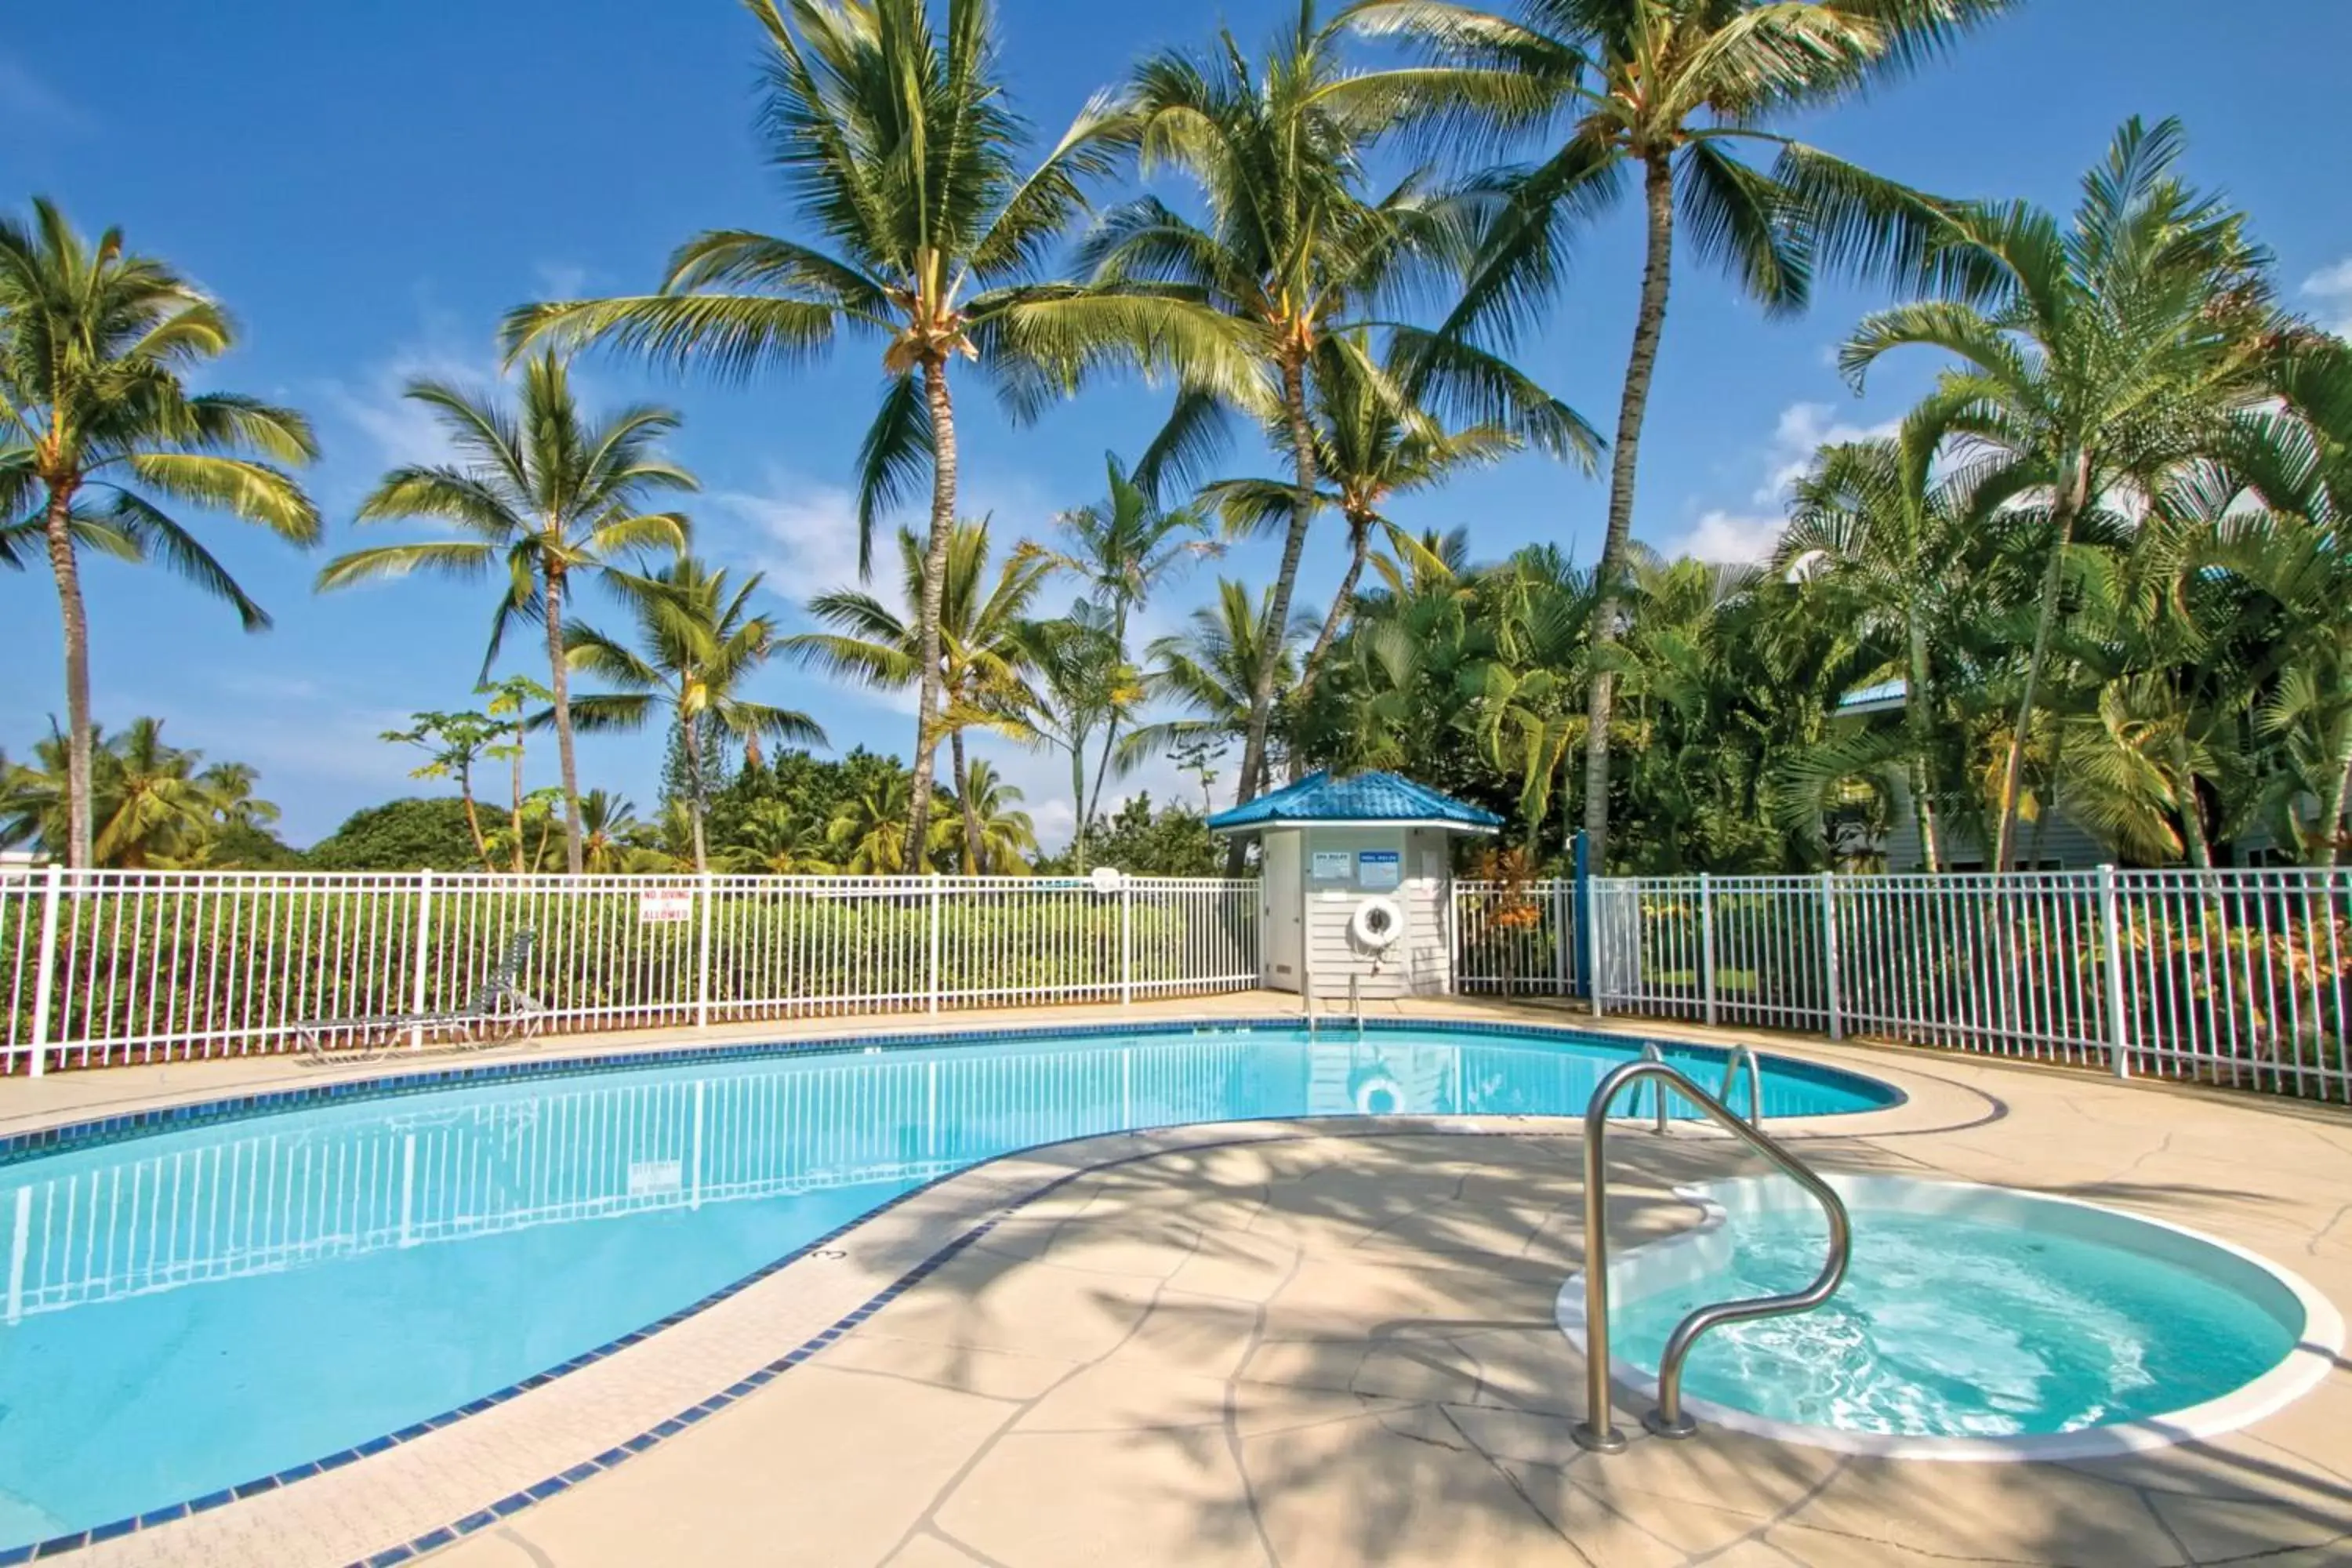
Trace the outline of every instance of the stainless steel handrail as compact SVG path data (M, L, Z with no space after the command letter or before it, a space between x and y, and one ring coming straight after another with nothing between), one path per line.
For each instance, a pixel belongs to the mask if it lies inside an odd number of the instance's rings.
M1760 1129L1763 1121L1760 1083L1761 1063L1751 1047L1742 1043L1733 1047L1727 1062L1725 1074L1717 1097L1727 1105L1730 1105L1743 1065L1746 1068L1748 1089L1748 1121L1750 1126Z
M1588 1415L1570 1433L1580 1447L1604 1454L1621 1452L1627 1441L1613 1423L1611 1391L1605 1141L1610 1106L1629 1084L1657 1079L1661 1102L1668 1087L1690 1100L1712 1120L1755 1148L1821 1202L1829 1217L1829 1255L1821 1274L1801 1292L1705 1305L1682 1319L1669 1337L1659 1368L1658 1407L1644 1416L1643 1426L1657 1436L1689 1437L1696 1428L1681 1408L1680 1384L1683 1364L1699 1338L1722 1324L1807 1311L1828 1300L1843 1281L1851 1257L1851 1223L1845 1206L1833 1189L1805 1163L1664 1060L1643 1059L1616 1068L1596 1089L1586 1111L1584 1131L1585 1329Z
M1653 1134L1663 1137L1670 1134L1670 1116L1664 1086L1660 1085L1654 1094ZM1662 1063L1665 1060L1661 1047L1654 1043L1645 1043L1641 1053L1643 1060ZM1638 1103L1633 1114L1640 1115Z

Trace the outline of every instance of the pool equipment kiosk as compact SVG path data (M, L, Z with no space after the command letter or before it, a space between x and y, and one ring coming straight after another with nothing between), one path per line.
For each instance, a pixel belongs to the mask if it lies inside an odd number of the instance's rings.
M1348 995L1351 976L1365 1000L1441 994L1453 991L1451 835L1494 833L1503 818L1387 772L1338 777L1321 772L1208 819L1213 833L1261 839L1261 984L1324 1000Z

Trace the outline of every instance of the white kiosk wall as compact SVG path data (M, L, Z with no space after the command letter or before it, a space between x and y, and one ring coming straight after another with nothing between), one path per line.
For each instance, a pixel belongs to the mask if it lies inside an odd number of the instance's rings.
M1309 986L1318 998L1344 999L1351 974L1360 978L1360 994L1369 999L1444 994L1451 990L1450 867L1445 832L1432 828L1303 826L1269 828L1265 834L1265 984L1294 992ZM1402 914L1401 933L1386 949L1374 952L1352 934L1350 924L1362 903L1372 897L1391 900ZM1303 973L1283 973L1294 962Z

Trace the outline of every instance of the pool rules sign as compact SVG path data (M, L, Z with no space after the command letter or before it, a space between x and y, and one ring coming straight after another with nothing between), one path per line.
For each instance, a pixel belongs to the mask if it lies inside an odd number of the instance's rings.
M648 889L638 894L638 916L641 923L684 923L693 919L694 895L690 889Z

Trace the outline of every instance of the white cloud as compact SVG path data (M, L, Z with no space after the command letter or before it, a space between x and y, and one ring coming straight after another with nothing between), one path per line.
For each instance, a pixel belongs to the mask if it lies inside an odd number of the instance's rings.
M1782 410L1768 448L1769 477L1749 497L1754 505L1778 507L1786 501L1794 484L1807 472L1820 446L1880 438L1893 435L1901 427L1899 418L1864 426L1839 421L1831 405L1801 402Z
M410 384L420 379L446 382L470 392L495 386L501 379L496 353L486 344L475 354L467 354L437 333L424 342L404 348L368 370L359 382L332 381L324 388L327 406L373 445L380 467L451 462L457 454L438 419L428 408L404 395Z
M2352 336L2352 258L2347 258L2313 274L2302 283L2301 291L2319 302L2319 313L2323 323L2340 335Z
M824 591L857 585L858 530L854 495L843 487L803 480L783 470L771 470L761 489L709 492L707 504L749 526L749 537L740 533L709 542L719 552L744 558L769 574L771 589L796 602ZM877 570L889 565L879 557L887 539L877 537Z
M1716 510L1705 512L1690 529L1667 545L1664 552L1668 556L1687 556L1705 562L1738 563L1759 563L1769 558L1786 521L1779 514L1745 514Z
M1660 547L1667 556L1686 555L1711 562L1752 563L1768 559L1785 523L1784 512L1794 485L1805 475L1821 446L1885 437L1899 429L1899 419L1863 426L1840 420L1831 405L1805 401L1789 405L1778 416L1772 433L1755 455L1761 479L1740 505L1706 508L1678 534L1668 537Z

